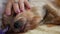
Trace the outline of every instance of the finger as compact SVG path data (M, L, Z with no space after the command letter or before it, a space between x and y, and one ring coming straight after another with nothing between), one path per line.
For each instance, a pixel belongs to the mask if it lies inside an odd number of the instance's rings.
M25 5L29 10L31 8L29 3L28 0L24 0Z
M14 10L16 13L20 13L18 2L15 2L14 0L13 5Z
M6 15L11 15L11 12L12 4L11 0L9 1L8 2L6 8L6 12L5 10Z
M19 0L19 5L21 13L22 12L24 11L24 0Z

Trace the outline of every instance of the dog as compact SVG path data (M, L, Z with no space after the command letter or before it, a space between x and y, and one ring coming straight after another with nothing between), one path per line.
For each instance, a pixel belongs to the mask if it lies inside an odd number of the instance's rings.
M36 11L38 11L37 7L33 7L29 10L26 9L25 11L18 14L16 14L15 11L14 13L12 9L12 14L9 16L5 15L5 14L4 12L2 18L3 16L2 20L2 24L3 22L2 28L6 28L4 27L9 26L9 30L5 33L8 34L21 34L27 32L28 30L32 30L36 28L39 24L41 20L41 16L39 16L38 12Z
M46 12L46 16L44 18L44 22L43 20L44 24L51 24L56 25L60 25L60 0L48 1L50 0L48 0L46 6L45 4L44 8Z

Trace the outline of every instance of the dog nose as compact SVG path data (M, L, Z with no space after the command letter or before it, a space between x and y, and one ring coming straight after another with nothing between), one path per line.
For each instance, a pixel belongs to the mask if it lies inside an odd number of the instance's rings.
M16 21L14 24L14 28L22 28L23 27L23 23L19 21Z

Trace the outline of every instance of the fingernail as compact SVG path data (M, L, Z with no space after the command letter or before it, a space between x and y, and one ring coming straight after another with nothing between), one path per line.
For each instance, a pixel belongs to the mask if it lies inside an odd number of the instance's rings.
M20 10L15 11L18 13L20 13Z
M23 12L22 8L20 11L21 12Z
M28 9L31 9L31 7L28 7Z

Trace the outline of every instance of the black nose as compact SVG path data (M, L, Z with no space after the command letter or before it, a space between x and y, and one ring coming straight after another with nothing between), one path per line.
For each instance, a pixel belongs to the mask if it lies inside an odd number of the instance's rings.
M20 21L16 21L14 24L14 28L22 28L23 27L23 23Z

